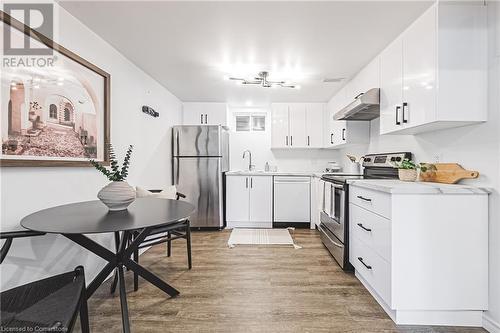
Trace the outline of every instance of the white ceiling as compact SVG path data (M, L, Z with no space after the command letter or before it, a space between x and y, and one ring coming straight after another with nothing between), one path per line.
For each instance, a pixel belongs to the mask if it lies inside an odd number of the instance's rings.
M154 1L150 2L128 1L60 1L62 6L168 89L183 101L214 101L257 105L271 102L288 101L302 102L327 101L343 83L322 83L324 78L351 77L368 62L429 6L429 2L419 1L397 1L267 2L218 2ZM224 75L253 76L262 70L270 71L270 79L289 80L300 85L301 90L239 86L233 82L224 80Z

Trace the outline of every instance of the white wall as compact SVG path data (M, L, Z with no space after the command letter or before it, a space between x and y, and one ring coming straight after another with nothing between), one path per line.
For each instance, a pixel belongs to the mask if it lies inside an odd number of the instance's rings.
M247 108L229 107L228 118L228 123L231 129L230 136L230 166L231 170L239 170L248 168L248 156L243 160L242 155L244 150L249 149L252 153L253 162L257 170L263 170L266 162L278 166L278 171L324 171L327 162L338 160L339 155L338 151L325 149L303 149L299 150L275 149L271 149L271 114L269 106L254 108ZM234 115L235 112L239 113L244 112L264 112L267 114L266 119L266 131L262 132L235 132Z
M111 140L121 158L127 146L133 143L134 149L129 177L129 184L158 188L171 184L170 137L170 126L181 123L181 102L172 94L133 64L111 46L60 7L59 36L57 42L111 74ZM20 219L27 214L48 207L73 202L96 199L96 194L108 181L93 168L0 168L1 190L1 229L6 230L18 227ZM1 266L1 289L4 290L13 286L72 269L79 264L85 265L88 282L104 264L96 256L60 236L54 235L15 240L7 258ZM160 118L154 118L141 112L141 105L149 105L160 113ZM107 246L113 244L111 234L94 237Z
M465 168L479 171L481 175L477 180L463 181L476 186L484 186L492 188L493 192L490 196L489 205L489 277L489 311L485 313L485 318L496 323L496 332L500 332L500 188L500 105L499 101L500 89L499 79L500 55L500 26L497 21L500 16L500 5L496 2L488 2L489 10L489 79L488 122L476 125L415 135L379 135L379 118L371 122L370 145L362 145L343 150L340 152L358 154L399 151L408 151L413 152L417 161L422 162L455 162L461 164ZM475 222L471 221L471 232ZM491 326L484 326L492 330Z

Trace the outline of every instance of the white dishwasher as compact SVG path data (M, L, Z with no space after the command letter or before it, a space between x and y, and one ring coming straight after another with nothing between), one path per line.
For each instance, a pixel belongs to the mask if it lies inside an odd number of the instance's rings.
M274 176L274 207L273 222L277 227L286 223L291 224L302 223L306 224L310 223L310 192L311 182L310 177L304 176Z

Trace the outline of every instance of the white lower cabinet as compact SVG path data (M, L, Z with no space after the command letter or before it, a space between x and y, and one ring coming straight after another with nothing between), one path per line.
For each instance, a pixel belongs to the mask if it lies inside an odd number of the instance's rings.
M226 178L226 219L228 228L239 227L247 227L272 228L272 215L273 187L272 176L252 176L228 175Z
M349 224L349 260L354 267L356 276L397 324L427 325L482 326L482 312L488 309L488 195L484 193L459 194L453 193L414 194L410 193L389 193L366 188L360 185L351 184L349 198L350 213Z

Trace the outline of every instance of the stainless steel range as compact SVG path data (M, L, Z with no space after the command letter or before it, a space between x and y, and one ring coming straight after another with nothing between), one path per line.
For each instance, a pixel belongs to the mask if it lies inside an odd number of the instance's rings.
M394 179L398 178L398 171L394 164L401 161L406 158L411 159L413 154L406 152L401 152L399 153L373 154L366 154L363 159L363 165L364 169L363 174L344 174L340 173L324 174L321 179L323 190L323 199L322 210L320 213L320 222L319 231L323 243L344 270L353 270L348 260L349 256L348 232L349 210L348 194L349 188L348 184L350 180L364 179Z

